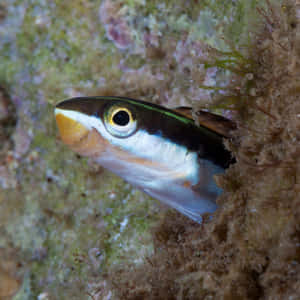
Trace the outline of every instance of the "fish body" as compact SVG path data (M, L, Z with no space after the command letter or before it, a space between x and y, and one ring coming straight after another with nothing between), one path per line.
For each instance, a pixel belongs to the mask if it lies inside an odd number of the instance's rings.
M175 111L153 104L138 100L119 97L80 97L63 101L56 106L55 113L57 123L62 141L79 154L93 158L98 163L140 189L151 196L176 209L197 222L201 222L201 214L214 212L217 207L215 200L222 191L216 184L213 178L215 174L222 173L231 161L231 156L222 143L223 134L209 125L205 126L196 126L192 118L187 117L186 113L182 114L179 110ZM221 122L224 118L215 117Z

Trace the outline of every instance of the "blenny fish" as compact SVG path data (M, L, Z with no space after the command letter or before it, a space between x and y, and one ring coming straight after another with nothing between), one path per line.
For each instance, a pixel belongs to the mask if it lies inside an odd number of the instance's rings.
M216 199L222 191L216 184L213 175L222 173L232 161L231 153L225 149L222 139L228 137L229 131L235 127L232 122L220 116L202 111L198 112L200 126L196 126L191 114L191 109L184 107L172 110L158 105L139 100L121 97L100 97L79 97L66 100L58 104L55 109L56 120L62 141L73 150L81 155L91 157L99 164L118 175L131 184L139 188L149 195L172 207L197 222L201 222L203 213L213 213L217 208Z

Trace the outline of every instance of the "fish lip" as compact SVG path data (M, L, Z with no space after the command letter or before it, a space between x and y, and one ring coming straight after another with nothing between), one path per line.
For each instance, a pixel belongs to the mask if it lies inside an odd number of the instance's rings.
M71 119L71 120L80 124L90 130L92 129L92 126L90 126L89 122L87 122L85 118L90 116L77 110L71 108L67 108L55 107L54 111L55 115L56 118L57 116L57 115L61 114L65 117Z
M60 134L62 142L71 148L72 150L81 155L91 157L100 157L106 152L107 148L107 143L103 137L99 132L96 127L91 124L89 118L91 118L90 116L86 116L85 114L75 110L70 109L66 109L59 107L57 107L54 109L56 121Z
M79 145L88 135L91 130L90 128L86 126L87 125L82 122L81 122L80 118L76 118L76 114L70 114L68 110L63 109L59 108L56 107L54 110L56 122L60 135L62 141L66 144L70 146L72 146Z

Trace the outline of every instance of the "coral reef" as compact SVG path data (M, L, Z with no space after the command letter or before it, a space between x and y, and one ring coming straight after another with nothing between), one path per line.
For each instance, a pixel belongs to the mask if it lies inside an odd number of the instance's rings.
M244 0L222 2L218 1L143 1L77 0L71 1L3 0L0 5L0 237L0 298L15 299L270 299L299 299L299 243L299 157L299 47L299 5L292 1L261 2ZM208 107L237 121L238 127L228 145L238 161L224 175L217 178L225 193L218 199L221 208L210 219L209 215L201 226L164 207L93 163L72 153L61 144L54 124L53 105L63 99L74 96L95 94L129 96L169 106L192 105L195 110Z

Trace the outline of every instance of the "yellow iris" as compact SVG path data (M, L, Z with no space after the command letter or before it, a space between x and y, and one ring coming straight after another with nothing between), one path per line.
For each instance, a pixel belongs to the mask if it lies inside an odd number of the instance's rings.
M114 120L114 118L118 113L123 112L127 113L129 119L128 123L130 123L134 120L133 119L131 111L124 107L111 107L111 108L108 113L109 120L108 118L108 120L111 125L119 125Z
M130 110L126 107L122 106L112 105L107 111L104 115L104 123L106 128L110 134L116 137L124 138L129 136L135 132L137 126L137 122L131 110Z

